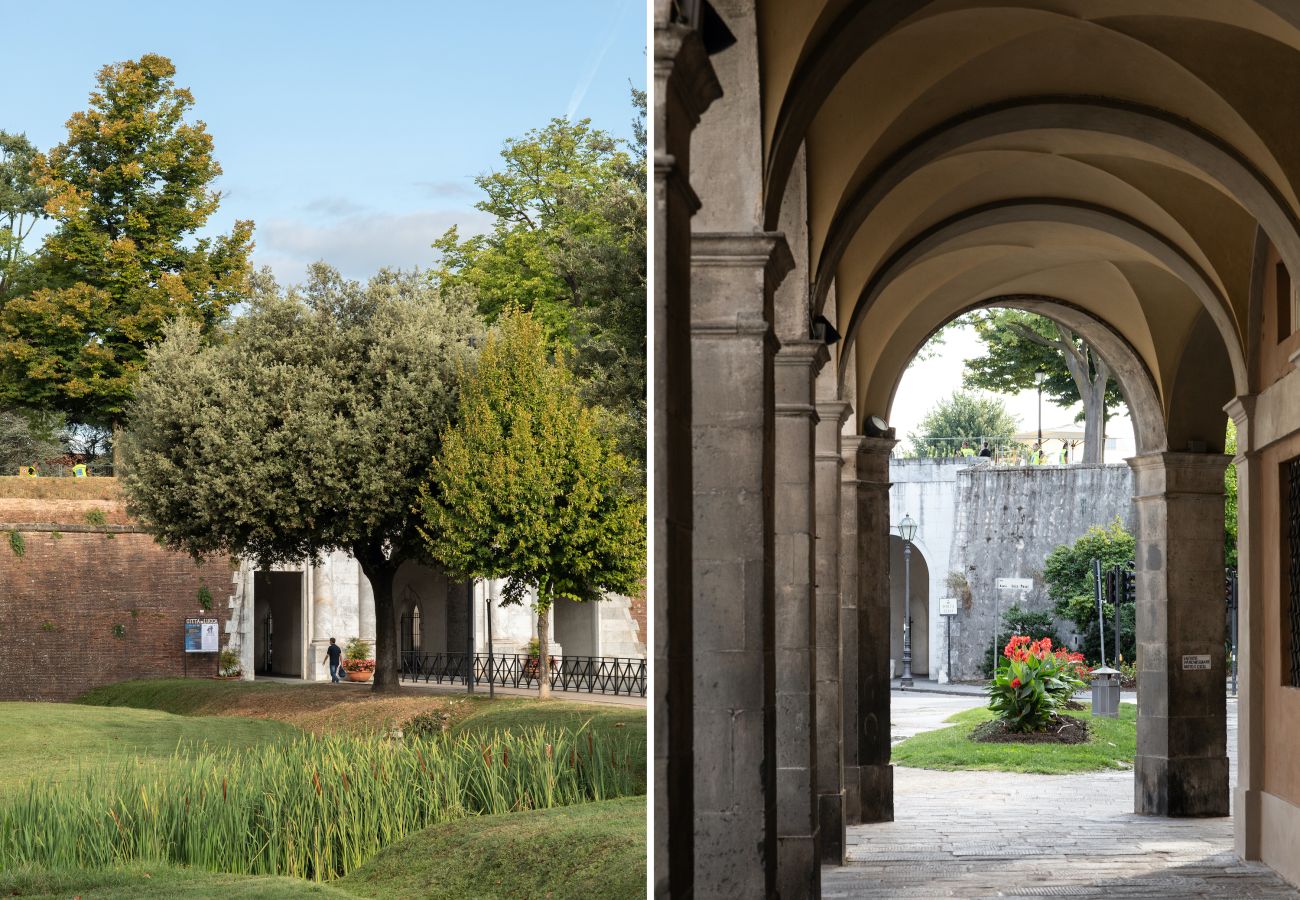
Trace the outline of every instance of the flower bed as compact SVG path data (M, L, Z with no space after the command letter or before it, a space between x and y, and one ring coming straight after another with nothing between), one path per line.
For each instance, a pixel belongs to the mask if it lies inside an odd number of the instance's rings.
M1081 654L1053 647L1051 639L1046 637L1035 640L1026 635L1013 635L1002 652L1005 662L999 665L989 689L989 707L1007 734L1024 734L1046 732L1070 704L1075 693L1085 687L1084 677L1089 671Z

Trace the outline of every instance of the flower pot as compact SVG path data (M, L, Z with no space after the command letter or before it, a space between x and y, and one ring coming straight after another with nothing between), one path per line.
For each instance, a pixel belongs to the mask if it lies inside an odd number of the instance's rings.
M353 682L369 682L373 673L370 671L348 671L346 674L347 680Z

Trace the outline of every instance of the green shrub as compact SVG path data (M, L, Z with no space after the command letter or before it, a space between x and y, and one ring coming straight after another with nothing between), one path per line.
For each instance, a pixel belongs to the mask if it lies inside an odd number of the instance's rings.
M450 727L450 713L431 710L416 715L403 724L402 728L403 736L409 740L423 740L438 736L448 731Z
M1014 635L1027 635L1033 638L1049 638L1054 646L1062 646L1066 643L1058 635L1052 614L1044 611L1034 611L1026 610L1017 603L1013 605L1004 612L1002 618L1003 627L997 638L997 646L1006 646ZM980 669L983 676L987 678L992 677L994 668L992 656L986 653L981 655Z
M106 524L107 520L106 516L102 509L96 507L88 511L84 515L84 519L87 524L93 526L101 526Z
M1086 686L1083 680L1082 655L1059 648L1054 650L1050 639L1031 640L1028 636L1013 636L1004 649L1005 662L999 666L990 687L989 707L1010 732L1031 732L1044 730L1071 700L1074 693Z
M25 539L22 533L15 529L9 531L8 538L10 548L14 555L20 558L24 557L26 549Z

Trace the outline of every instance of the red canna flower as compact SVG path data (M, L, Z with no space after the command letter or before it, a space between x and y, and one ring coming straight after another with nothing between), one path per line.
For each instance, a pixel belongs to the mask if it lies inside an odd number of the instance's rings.
M1015 688L1019 688L1021 685L1021 681L1018 677L1012 679L1011 683L1011 687Z

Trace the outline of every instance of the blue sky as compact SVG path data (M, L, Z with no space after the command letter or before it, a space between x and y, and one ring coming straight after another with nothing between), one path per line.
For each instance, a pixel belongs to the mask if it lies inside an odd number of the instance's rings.
M173 59L178 82L196 95L195 117L207 122L224 173L217 186L226 196L210 227L225 231L237 217L255 220L255 263L271 265L281 280L299 280L307 263L323 257L352 277L363 278L382 265L427 266L434 260L428 244L454 222L465 232L483 227L472 177L497 166L502 142L567 113L623 137L630 136L629 84L645 88L645 0L478 0L474 2L239 0L218 4L163 2L75 2L5 4L7 86L0 96L0 129L25 132L43 150L63 140L67 116L84 107L100 66L155 51Z

